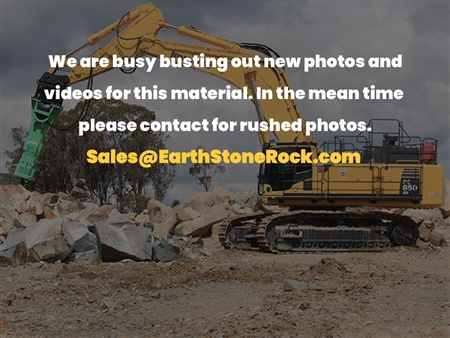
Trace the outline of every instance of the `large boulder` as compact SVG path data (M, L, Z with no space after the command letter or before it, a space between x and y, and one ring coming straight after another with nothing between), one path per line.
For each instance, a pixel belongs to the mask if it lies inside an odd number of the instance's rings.
M200 214L196 211L190 207L185 207L187 208L180 208L180 209L176 211L177 219L181 222L194 219L200 216Z
M215 205L206 213L201 215L197 218L192 220L185 221L176 226L175 231L175 235L184 236L200 237L207 236L211 235L211 229L212 225L224 219L228 216L228 211L221 205Z
M149 217L148 213L142 213L138 215L133 219L133 222L137 225L141 225L147 222L149 222Z
M243 191L236 193L233 197L233 199L234 203L238 204L243 207L253 209L254 206L259 199L258 193L254 190L246 190L248 191Z
M89 196L88 192L82 187L76 186L75 185L70 193L70 197L71 196L78 200L87 200Z
M125 220L120 212L111 205L107 204L100 207L97 205L92 203L88 203L81 211L75 213L73 219L84 224L84 225L88 226L95 223L101 222L105 222L112 223L121 222ZM65 216L70 217L70 214Z
M423 221L420 226L419 229L419 235L420 239L426 242L428 242L430 239L431 232L433 231L435 226L433 222L427 221Z
M148 221L159 224L164 228L165 228L167 232L170 232L173 227L178 223L176 213L169 207L160 202L155 199L150 199L147 204L148 216Z
M238 204L234 204L230 207L230 211L237 215L249 215L254 213L252 209L248 207L242 207L242 206Z
M28 262L37 262L41 261L50 262L54 262L58 260L62 260L70 253L71 249L62 231L63 218L49 220L43 219L38 222L32 224L26 228L22 228L15 231L10 232L5 242L0 247L0 255L6 259L11 258L13 264L18 265L26 264Z
M164 240L167 240L170 236L167 230L159 224L150 222L147 222L143 223L143 226L150 229L152 233L152 242Z
M61 216L69 215L70 214L74 212L78 212L79 208L77 203L67 199L59 198L59 199L56 205L56 209Z
M154 243L152 245L153 251L153 255L152 257L154 261L159 262L168 262L176 260L180 258L181 258L180 252L180 248L166 241L162 241L158 244Z
M4 189L0 188L0 217L8 223L12 225L14 224L14 220L18 218L18 214L13 203L6 194Z
M13 203L16 210L20 212L26 211L24 210L20 211L20 209L23 209L23 206L25 202L30 195L31 193L21 185L4 185L6 186L2 186L5 193L9 200Z
M430 237L430 243L435 246L448 246L450 243L450 229L446 228L437 228L432 231Z
M42 206L43 205L47 204L51 205L56 204L59 199L59 195L52 193L43 193L45 194L41 194L40 202Z
M44 218L49 219L60 218L60 216L58 212L47 203L45 203L42 208L44 213Z
M82 252L92 251L98 253L99 251L97 245L97 239L96 235L89 231L87 227L83 223L79 222L70 222L63 225L63 232L66 238L68 243L72 248L73 251L81 253Z
M101 255L102 261L116 262L125 259L130 259L138 261L151 261L153 252L152 243L152 232L149 228L141 226L135 226L131 221L124 221L126 222L110 223L103 222L95 224L95 229L98 235L101 246Z
M96 252L92 251L87 251L85 252L74 252L70 253L64 261L64 263L70 263L72 262L85 265L100 265L102 262L100 258Z
M438 207L433 209L409 209L405 210L402 214L403 216L407 216L411 218L416 222L418 223L424 221L424 220L438 223L442 220L442 216L441 212Z
M111 224L107 223L103 223L95 224L93 231L98 237L101 248L101 255L102 261L113 262L129 259L137 261L160 261L165 262L172 261L181 257L180 248L172 244L167 241L168 233L156 223L145 223L144 226L136 226L131 222L120 222Z
M229 203L230 203L231 199L231 193L227 190L217 185L216 185L213 190L212 192L219 198L220 198L222 202Z
M183 203L182 208L190 208L197 212L197 213L201 215L207 213L209 210L210 205L211 205L207 199L204 199L205 195L201 195L205 193L200 193L202 194L198 194L191 197ZM207 203L206 204L203 202L207 201ZM210 194L206 195L210 197Z
M17 217L18 220L22 226L26 227L36 222L37 220L37 219L36 215L31 214L27 212L25 212L21 214Z
M36 192L32 192L27 200L26 199L25 206L26 210L23 212L26 212L32 215L38 216L43 214L43 210L40 201L40 194L39 196L34 193Z

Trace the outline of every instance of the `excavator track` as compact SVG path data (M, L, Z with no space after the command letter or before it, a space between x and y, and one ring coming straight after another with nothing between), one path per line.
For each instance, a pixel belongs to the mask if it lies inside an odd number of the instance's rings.
M223 247L227 249L258 250L271 253L294 252L334 251L381 251L392 246L407 246L415 244L419 234L418 225L408 217L382 212L355 213L341 212L296 211L284 214L258 214L225 220L221 223L219 239Z

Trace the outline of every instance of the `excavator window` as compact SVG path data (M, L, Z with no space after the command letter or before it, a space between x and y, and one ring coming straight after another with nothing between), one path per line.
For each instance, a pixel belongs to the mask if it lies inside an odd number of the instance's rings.
M289 162L285 164L270 164L265 166L264 173L264 181L271 186L273 191L282 191L291 188L293 184L307 180L312 178L312 164L296 164Z

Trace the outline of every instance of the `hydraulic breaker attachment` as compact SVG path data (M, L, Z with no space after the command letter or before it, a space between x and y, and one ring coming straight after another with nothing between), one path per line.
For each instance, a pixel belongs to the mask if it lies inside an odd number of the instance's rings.
M38 98L32 97L32 118L28 136L24 144L22 156L16 170L16 175L28 180L34 180L34 176L36 171L36 163L43 146L43 141L48 129L50 125L60 113L63 107L54 104L44 103Z
M32 117L28 136L24 143L23 152L15 173L18 176L28 180L34 180L37 159L42 149L44 138L51 124L61 112L63 99L54 95L55 89L63 90L68 86L70 81L68 76L64 75L58 75L45 72L37 82L38 85L35 94L32 98ZM53 90L53 96L50 98L47 97L46 92L51 93Z

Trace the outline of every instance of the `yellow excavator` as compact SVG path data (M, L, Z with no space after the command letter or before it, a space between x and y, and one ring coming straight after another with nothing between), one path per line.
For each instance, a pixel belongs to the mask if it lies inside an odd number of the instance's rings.
M271 252L294 251L352 251L381 250L392 245L414 245L418 237L418 225L408 217L386 212L348 212L344 208L370 206L384 208L431 208L441 206L443 197L443 167L437 163L437 140L409 136L399 120L389 120L394 126L394 132L377 131L377 125L387 121L375 119L369 121L366 128L357 135L339 136L319 146L306 132L305 121L292 97L285 98L259 99L258 91L275 91L279 88L290 89L287 74L281 66L259 67L254 64L243 67L224 66L223 61L229 62L235 58L250 60L276 59L280 56L267 46L254 43L237 43L208 34L189 26L176 27L165 22L162 13L150 2L128 11L117 21L95 34L87 38L87 42L66 55L62 64L48 69L39 80L36 92L32 99L32 119L29 135L24 145L24 151L16 171L17 176L30 180L34 179L37 158L41 150L46 132L62 109L62 98L47 98L50 90L62 90L82 81L88 81L88 89L92 88L92 78L115 68L113 61L153 57L192 62L201 58L218 61L215 66L190 68L222 78L240 89L248 92L256 108L258 122L300 123L302 128L276 131L261 128L258 133L263 153L274 152L288 154L285 160L274 163L262 163L258 177L258 191L263 205L289 207L292 211L278 214L270 212L232 219L222 223L220 241L224 247ZM95 45L110 35L114 36L89 56L90 67L70 64L70 58L88 46ZM343 154L349 152L359 155L360 163L322 163L321 154ZM156 34L165 30L171 30L192 39L197 43L176 42L159 38ZM56 75L58 68L69 68L68 74ZM307 161L298 162L293 155L303 154ZM134 72L135 68L120 69L125 73Z

